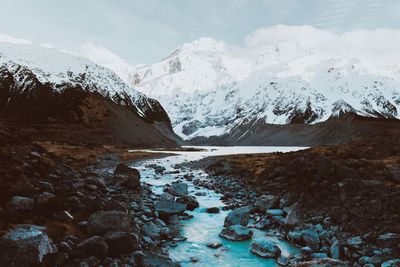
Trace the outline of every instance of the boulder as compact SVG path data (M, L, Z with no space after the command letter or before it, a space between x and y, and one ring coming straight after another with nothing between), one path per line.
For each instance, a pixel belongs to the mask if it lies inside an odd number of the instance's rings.
M99 236L93 236L83 241L77 245L77 249L86 256L96 256L97 258L102 259L106 257L108 253L108 248L107 244L103 238Z
M55 198L55 195L51 193L47 192L42 192L44 193L39 194L34 197L35 201L36 204L40 205L44 205L48 204L50 200Z
M272 195L262 195L255 201L254 206L257 211L264 212L269 209L277 207L279 203L279 199L276 196Z
M28 211L32 210L34 205L34 201L32 198L19 196L14 196L7 205L10 210L17 211Z
M330 257L334 259L339 259L340 257L340 245L338 240L337 240L335 241L334 241L330 247Z
M306 229L301 232L301 236L304 243L312 249L314 250L312 251L318 251L320 247L320 241L318 233L310 229Z
M7 233L0 238L0 266L21 267L25 267L36 266L42 264L43 260L46 255L56 253L57 250L52 241L45 232L45 228L34 225L19 225L14 229Z
M164 215L169 216L182 213L186 210L187 206L186 204L179 202L175 201L174 197L167 193L165 193L161 195L157 201L155 201L154 206L155 210L161 214L159 215Z
M377 244L382 247L390 247L397 246L400 242L400 234L392 233L386 233L379 235L377 239Z
M254 233L247 228L241 225L232 225L223 229L219 235L220 237L233 241L240 241L247 240L251 238L253 234Z
M161 229L162 228L158 226L152 222L146 222L142 227L142 231L144 235L148 236L154 240L156 240L160 239Z
M175 196L184 196L188 195L188 186L187 184L183 182L178 181L172 183L168 186L166 186L165 191Z
M215 213L213 214L218 213L220 212L220 209L217 207L210 207L212 208L207 208L206 211L208 213Z
M249 217L252 210L252 208L248 206L244 206L246 207L242 207L232 210L225 219L224 224L225 227L232 225L238 225L247 226L247 225L249 221Z
M107 242L109 254L111 256L115 256L123 254L129 253L138 249L139 247L139 240L138 236L132 233L126 232L108 232L104 237L106 244Z
M292 228L296 226L301 224L301 211L298 203L296 203L292 205L285 219L285 223L284 223L287 228Z
M187 208L185 209L192 211L197 208L199 207L199 203L196 199L195 197L186 195L177 199L177 201L183 203L187 205Z
M400 266L400 259L391 259L393 260L389 260L382 263L381 267L396 267Z
M122 163L119 163L114 172L113 183L115 185L119 187L124 187L124 188L136 190L140 188L140 173L137 169L131 168L126 165Z
M117 211L106 211L102 212L98 212L90 216L87 223L87 228L90 233L96 235L103 235L110 231L117 231L128 232L130 227L130 219L128 214L123 212Z
M360 236L354 236L356 237L349 238L346 242L346 244L350 247L354 249L359 249L363 244L363 242Z
M266 216L269 217L278 216L282 216L284 215L284 211L280 209L270 209L266 211Z
M260 240L255 240L251 245L251 252L258 256L265 258L276 258L280 256L281 252L280 248L273 241L266 239L258 239Z

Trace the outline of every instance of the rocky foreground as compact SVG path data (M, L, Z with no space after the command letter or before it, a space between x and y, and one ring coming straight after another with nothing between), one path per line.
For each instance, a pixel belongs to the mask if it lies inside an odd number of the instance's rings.
M181 240L176 224L179 218L185 218L184 211L190 209L196 204L185 192L185 188L180 188L172 185L162 197L155 197L148 185L141 182L139 171L124 164L136 159L156 156L143 153L124 153L126 148L95 146L75 146L63 144L31 142L21 140L13 134L1 132L0 161L0 266L131 266L178 266L168 258L164 242Z
M350 143L329 147L318 147L291 153L281 153L225 156L207 158L195 163L184 164L184 168L204 168L210 175L212 179L193 181L193 183L223 193L223 200L232 210L225 221L225 227L221 234L224 238L240 240L251 238L251 227L268 230L272 234L280 237L301 248L301 255L288 259L281 256L279 249L272 243L265 240L254 240L251 251L261 257L276 258L281 265L309 266L400 266L400 144L396 137L400 133L399 128L382 129L380 136L367 140L354 140ZM254 224L249 223L254 218Z

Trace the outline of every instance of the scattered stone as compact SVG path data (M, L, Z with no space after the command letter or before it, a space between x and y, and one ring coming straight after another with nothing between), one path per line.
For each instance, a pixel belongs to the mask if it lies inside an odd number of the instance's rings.
M85 255L88 256L95 256L99 258L100 259L102 259L106 257L108 252L108 248L107 244L103 238L99 236L93 236L83 241L77 245L77 249Z
M276 258L280 256L281 252L280 248L272 241L267 239L262 239L258 240L255 240L251 245L251 252L258 256L265 258Z
M382 247L390 247L395 246L400 243L400 234L390 233L386 233L379 235L377 239L377 244Z
M34 205L34 201L32 198L19 196L14 196L7 205L10 210L19 211L28 211L32 210Z
M301 232L301 236L303 240L304 243L312 249L314 250L312 251L318 251L320 246L320 241L318 233L310 229L306 229Z
M117 231L128 232L130 227L130 219L127 213L116 211L106 211L104 212L98 212L90 216L88 220L87 227L88 231L92 234L102 235L110 231Z
M257 211L264 212L269 209L277 207L279 203L279 199L273 195L262 195L255 201L254 206Z
M187 206L186 204L175 201L174 197L167 193L163 193L159 198L154 204L155 210L161 214L159 215L164 215L169 216L182 213L186 210Z
M177 181L178 182L174 182L170 185L165 188L165 191L169 193L174 196L184 196L188 195L188 186L187 184L183 182Z
M250 213L252 210L252 208L248 206L244 206L246 207L241 207L231 211L225 219L224 224L225 227L232 225L238 225L247 226L249 219Z
M55 253L57 250L52 241L45 232L46 228L34 225L19 225L14 229L7 233L0 238L0 266L16 266L27 267L40 265L46 255Z
M233 241L238 241L247 240L251 238L253 234L254 233L247 228L241 225L236 225L238 224L234 225L231 225L223 229L219 235L220 237Z
M301 213L300 208L298 203L296 203L291 206L290 210L287 215L285 221L285 225L287 228L291 228L301 224Z

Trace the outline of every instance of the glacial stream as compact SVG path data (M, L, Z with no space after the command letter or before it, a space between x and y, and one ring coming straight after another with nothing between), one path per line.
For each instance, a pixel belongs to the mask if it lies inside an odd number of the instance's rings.
M223 228L224 220L229 211L222 211L216 214L211 214L206 212L206 208L213 207L218 207L222 209L225 205L220 199L221 195L209 189L194 186L192 183L183 179L183 175L185 175L187 170L183 169L178 169L180 173L175 173L175 165L181 163L198 160L202 158L210 156L234 154L262 153L277 152L286 152L304 149L303 147L200 147L205 149L205 151L188 152L182 152L170 151L176 155L157 159L145 160L138 162L134 165L141 173L142 180L148 184L152 185L152 189L155 194L161 194L163 190L163 186L174 181L181 180L189 185L189 195L194 195L198 192L204 192L203 196L195 196L200 205L196 210L187 212L194 217L180 222L182 226L182 235L188 239L186 241L178 242L176 247L170 247L169 252L172 259L178 262L183 266L258 266L278 266L274 259L264 259L256 256L250 252L251 241L260 238L269 238L274 240L281 249L282 253L287 255L297 253L299 250L291 246L286 242L279 240L272 236L267 236L265 231L259 230L252 228L253 236L251 240L235 242L227 240L219 237L219 233ZM151 164L155 164L167 168L163 175L157 174L153 168L145 167ZM207 179L207 174L200 170L190 170L190 174L197 178ZM220 242L223 246L217 249L208 248L207 244L211 242ZM198 261L193 264L192 259Z

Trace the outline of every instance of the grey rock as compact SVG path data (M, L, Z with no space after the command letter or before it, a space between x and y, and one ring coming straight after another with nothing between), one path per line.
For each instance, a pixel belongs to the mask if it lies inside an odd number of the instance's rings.
M287 266L289 263L289 259L284 255L280 255L277 260L277 263L282 266Z
M164 192L154 204L155 210L161 214L161 215L165 215L169 216L182 213L186 210L187 206L186 204L175 201L175 198L169 194Z
M188 195L188 186L187 184L183 182L177 181L178 182L174 182L170 185L166 187L166 191L172 195L177 196L184 196Z
M272 241L267 239L258 239L260 240L255 240L251 245L251 252L258 256L265 258L276 258L280 256L281 252L280 248Z
M179 267L179 264L178 264L174 262L170 259L168 257L151 252L143 252L139 251L141 252L135 252L132 256L129 263L133 265L133 266L154 267Z
M209 243L208 242L207 247L214 249L216 249L222 246L222 244L217 242L213 242L215 243Z
M400 259L391 259L393 260L389 260L382 263L381 267L399 267L400 265Z
M140 188L140 174L138 170L133 168L131 168L126 165L122 163L119 163L114 172L114 176L112 182L113 184L117 186L122 187L129 189L136 190Z
M247 228L241 225L232 225L223 229L219 235L220 237L233 241L238 241L247 240L251 238L253 234L254 233Z
M89 217L87 224L87 228L89 233L97 235L102 235L110 231L117 231L128 232L130 227L130 217L126 213L118 211L107 211L103 212L99 212L94 214Z
M19 225L14 229L7 233L0 238L0 266L19 267L27 267L40 265L46 255L55 253L58 251L52 241L45 232L45 228L34 225Z
M339 259L340 257L340 245L338 240L337 240L333 242L330 248L330 254L331 258L335 259Z
M315 258L319 259L323 259L328 258L328 255L325 253L313 253L312 252L311 257L315 259Z
M290 210L287 215L285 221L285 225L287 228L291 228L301 224L301 212L300 207L298 203L296 203L291 206Z
M177 199L177 201L183 203L187 205L187 210L193 211L195 209L199 207L199 203L196 199L195 197L186 195Z
M382 247L392 247L398 245L400 242L400 234L390 233L386 233L379 235L377 239L377 244Z
M225 219L224 224L225 227L232 225L238 225L247 226L247 225L249 221L249 217L252 210L252 208L248 206L244 206L246 207L242 207L232 210Z
M363 244L363 242L360 236L355 236L357 237L353 237L347 240L346 243L349 246L355 249L359 249Z
M55 195L51 193L47 192L44 192L40 194L35 196L34 199L35 199L35 203L39 205L46 205L51 199L55 198Z
M21 211L28 211L32 210L34 205L34 201L32 198L19 196L14 196L7 205L10 210Z
M255 201L254 206L257 211L264 212L269 209L274 208L279 205L278 204L279 200L276 196L272 195L262 195Z
M83 241L77 245L77 249L81 252L86 256L95 256L99 258L100 259L102 259L106 257L108 253L108 248L107 244L103 238L99 236L93 236Z
M273 216L282 216L284 215L284 211L280 209L268 209L270 210L266 210L266 216L272 217Z

